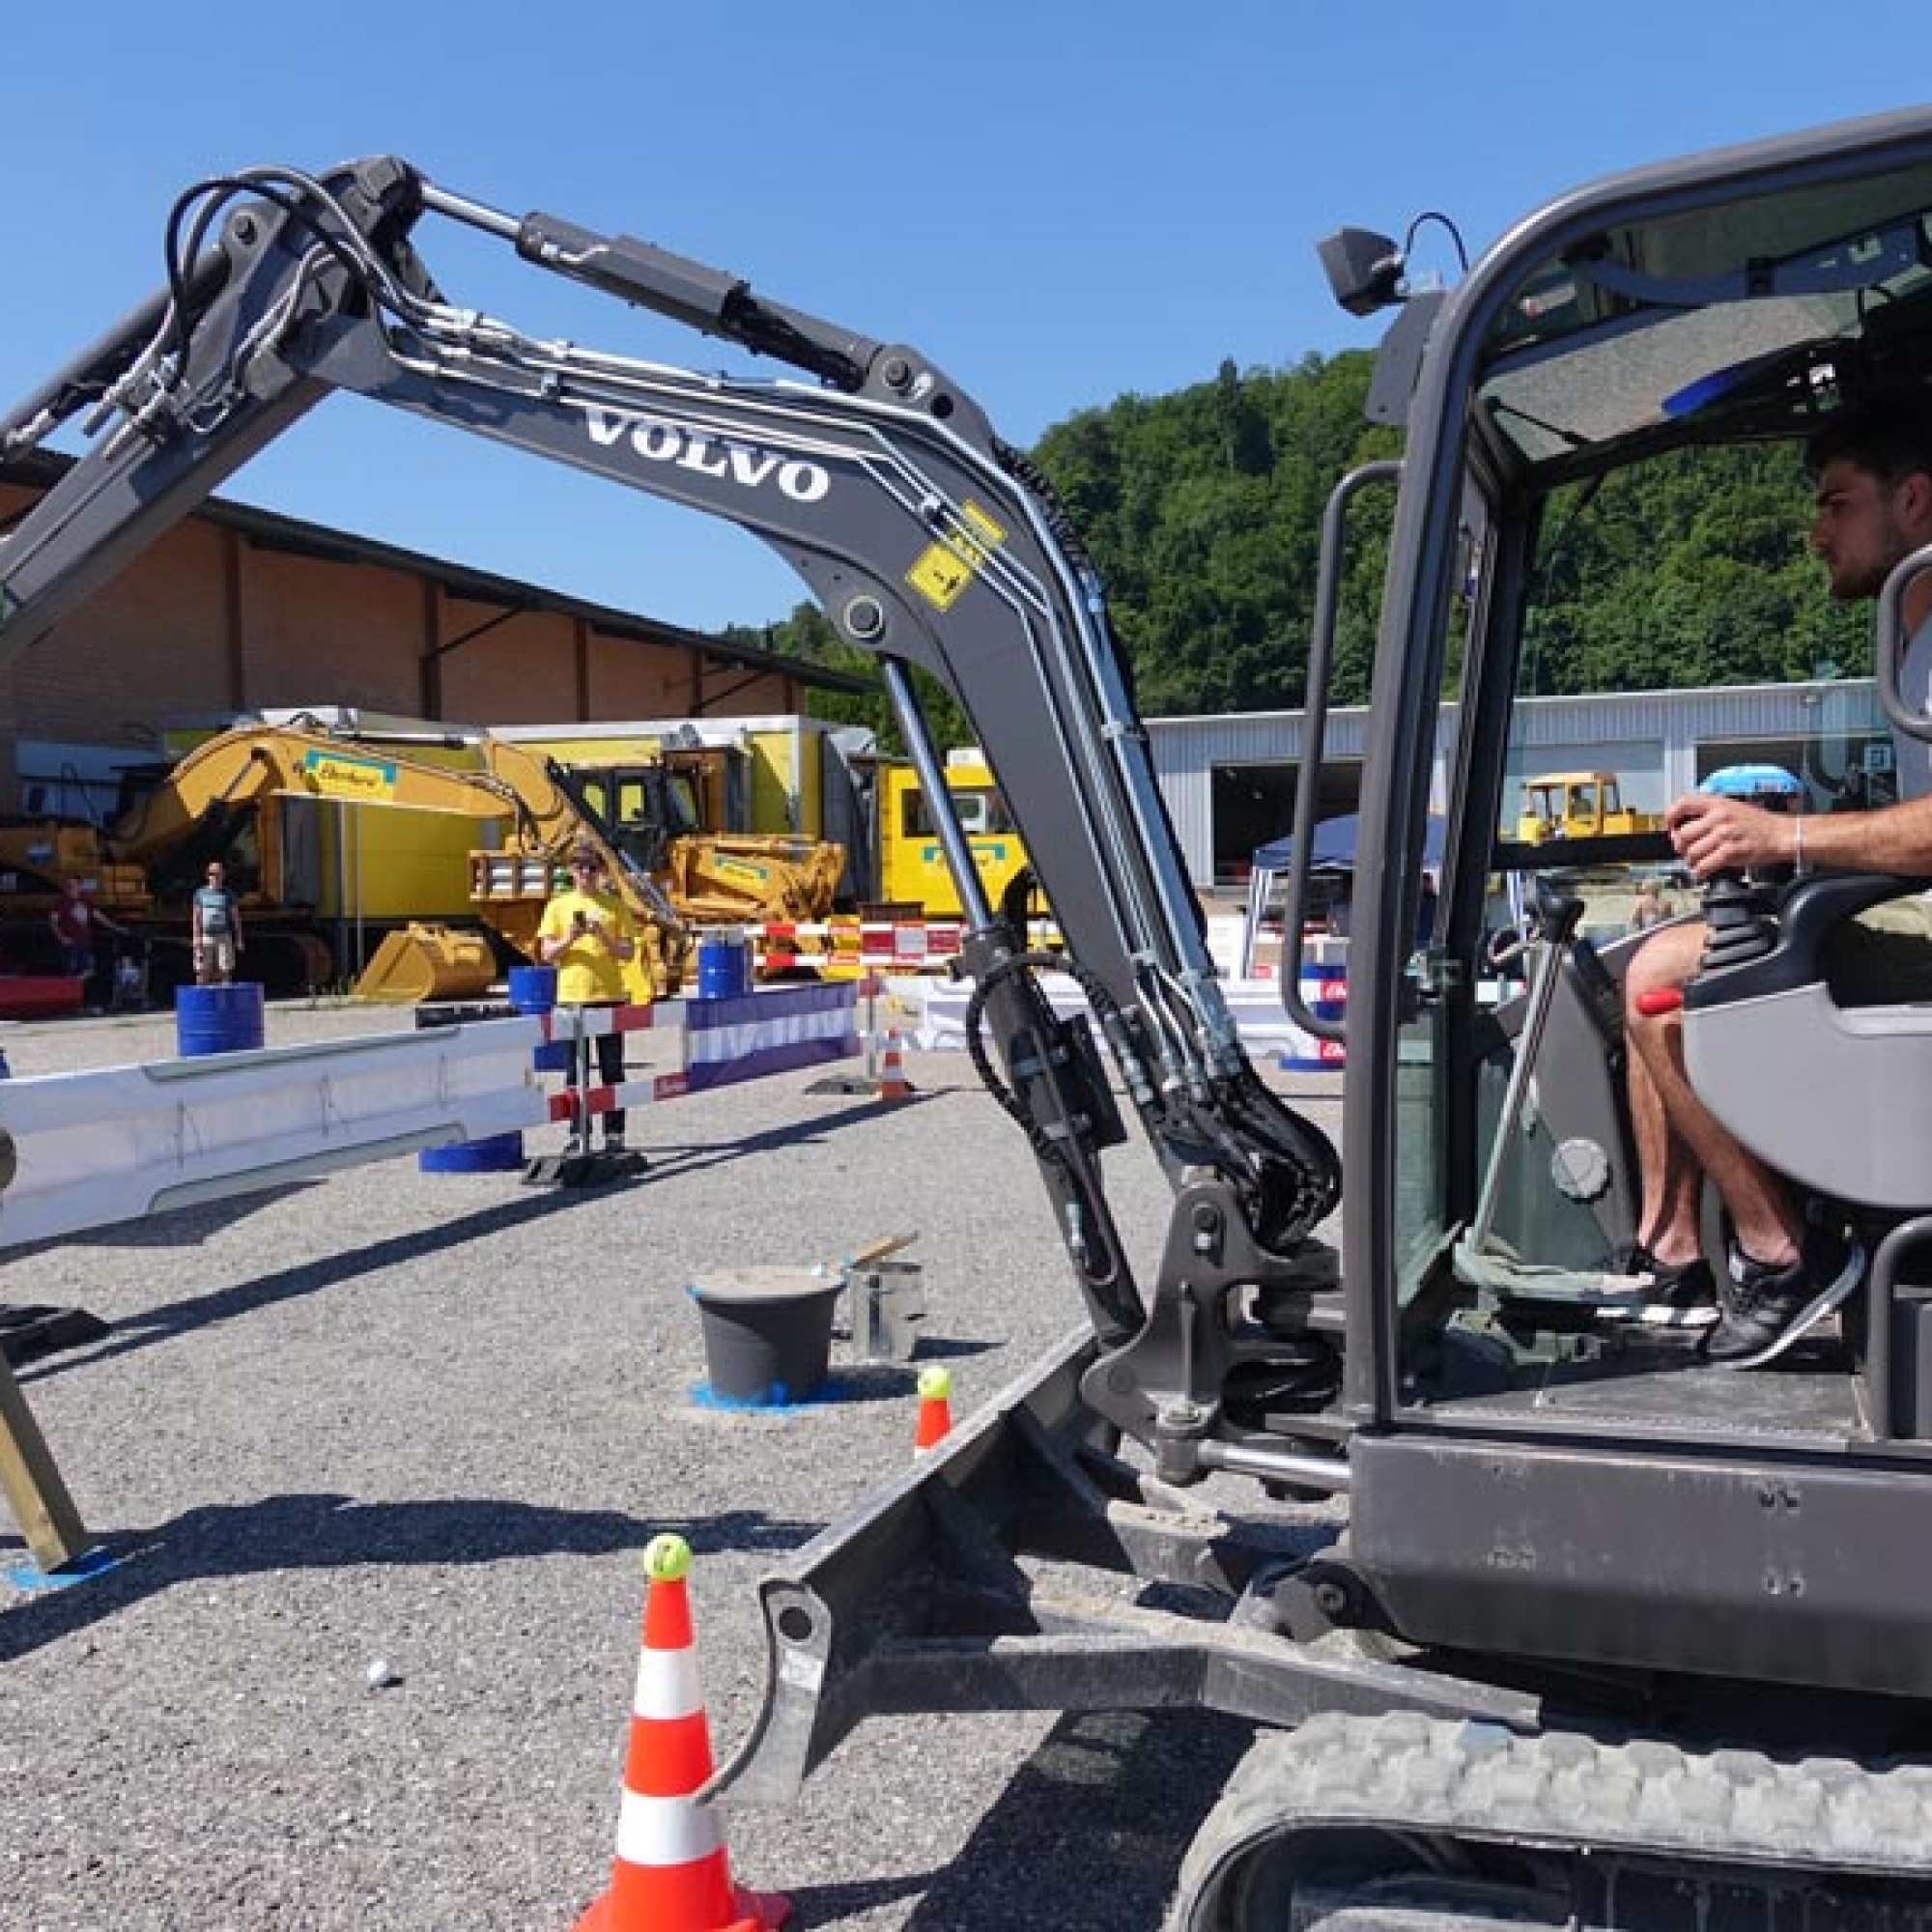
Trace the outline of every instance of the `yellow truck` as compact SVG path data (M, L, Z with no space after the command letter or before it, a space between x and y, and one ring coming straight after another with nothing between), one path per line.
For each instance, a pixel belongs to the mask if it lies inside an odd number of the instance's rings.
M1538 844L1560 839L1613 837L1662 831L1662 814L1630 809L1622 803L1618 776L1602 770L1541 775L1523 780L1523 803L1517 835L1520 843Z
M873 798L880 900L920 909L924 916L957 917L962 910L918 774L909 766L895 763L880 766ZM944 776L989 904L996 909L1008 885L1029 861L989 766L973 753L951 753Z
M840 914L855 917L869 910L913 918L956 919L961 910L916 773L908 763L855 747L850 729L798 713L712 719L683 719L504 726L494 735L559 760L591 792L620 831L636 803L628 773L644 762L661 762L669 773L696 828L708 833L754 834L838 843L845 853L835 897ZM991 903L1027 860L987 763L975 750L951 753L945 775Z

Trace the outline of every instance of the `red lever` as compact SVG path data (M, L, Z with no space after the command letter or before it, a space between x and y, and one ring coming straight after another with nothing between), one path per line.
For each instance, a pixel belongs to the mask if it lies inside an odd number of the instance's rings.
M1646 1017L1657 1017L1681 1009L1685 1001L1680 988L1656 988L1638 994L1634 1001L1635 1009Z

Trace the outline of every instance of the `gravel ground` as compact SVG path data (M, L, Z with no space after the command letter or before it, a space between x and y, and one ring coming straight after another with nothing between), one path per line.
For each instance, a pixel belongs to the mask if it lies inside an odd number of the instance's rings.
M106 1340L27 1366L20 1380L85 1521L119 1560L92 1581L40 1590L12 1521L1 1515L0 1922L13 1929L338 1927L564 1932L605 1883L613 1838L642 1592L639 1550L663 1529L690 1539L701 1670L720 1760L748 1730L763 1689L755 1578L905 1463L916 1411L912 1368L855 1366L837 1349L826 1401L781 1412L706 1406L702 1334L688 1284L730 1266L833 1261L873 1236L916 1228L928 1307L919 1357L952 1367L958 1414L1013 1378L1079 1317L1031 1157L958 1054L909 1054L909 1102L813 1094L806 1071L633 1113L651 1171L632 1184L579 1193L523 1186L515 1174L426 1174L403 1159L0 1258L0 1302L79 1305L112 1325ZM736 1808L726 1827L736 1875L791 1895L801 1928L1116 1928L1155 1923L1183 1847L1247 1741L1243 1726L1201 1716L875 1719L850 1738L789 1809ZM171 1015L0 1029L15 1076L172 1055ZM1139 1144L1111 1155L1117 1210L1135 1254L1152 1256L1167 1192ZM385 1010L271 1007L270 1045L410 1025ZM1268 1075L1333 1133L1340 1130L1336 1076ZM379 1658L400 1681L369 1687ZM664 1045L640 1035L633 1066Z

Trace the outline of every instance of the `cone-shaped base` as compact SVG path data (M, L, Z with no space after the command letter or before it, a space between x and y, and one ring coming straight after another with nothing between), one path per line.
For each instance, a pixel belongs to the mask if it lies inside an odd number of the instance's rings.
M786 1894L758 1891L742 1886L732 1885L730 1910L735 1917L706 1924L692 1923L673 1926L657 1919L627 1924L615 1914L610 1890L599 1897L579 1919L574 1932L775 1932L789 1920L793 1903Z

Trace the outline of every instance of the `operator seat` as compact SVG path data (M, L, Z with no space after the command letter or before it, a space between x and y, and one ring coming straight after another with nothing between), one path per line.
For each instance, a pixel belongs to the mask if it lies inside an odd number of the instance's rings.
M1686 1065L1692 1085L1721 1124L1750 1151L1804 1189L1884 1213L1932 1211L1932 1003L1840 1008L1824 980L1825 937L1837 923L1884 900L1927 888L1932 881L1871 874L1831 874L1801 879L1786 891L1775 920L1741 907L1727 927L1713 914L1715 940L1684 998Z
M1786 891L1775 920L1747 910L1724 927L1713 914L1713 941L1702 967L1684 991L1684 1047L1690 1080L1721 1126L1799 1188L1833 1199L1877 1239L1868 1266L1861 1326L1866 1419L1876 1438L1932 1439L1932 1002L1840 1007L1824 981L1825 937L1842 919L1932 883L1890 875L1834 874L1802 879ZM1913 1261L1915 1286L1901 1284L1902 1263Z

